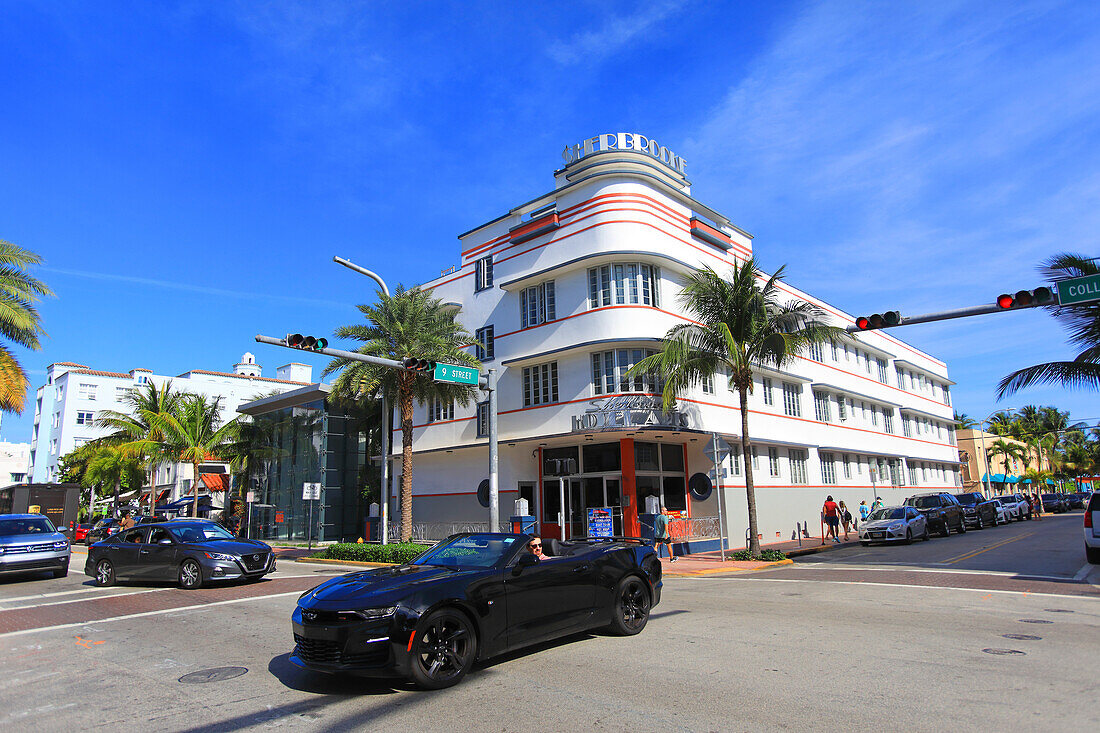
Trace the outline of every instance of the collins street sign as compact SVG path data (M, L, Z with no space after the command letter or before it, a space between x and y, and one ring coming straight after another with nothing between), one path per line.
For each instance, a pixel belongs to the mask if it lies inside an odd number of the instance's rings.
M1100 275L1089 275L1056 282L1060 305L1069 305L1089 302L1100 300Z
M433 374L434 381L460 384L475 385L479 385L480 374L478 370L473 368L441 363L436 363Z

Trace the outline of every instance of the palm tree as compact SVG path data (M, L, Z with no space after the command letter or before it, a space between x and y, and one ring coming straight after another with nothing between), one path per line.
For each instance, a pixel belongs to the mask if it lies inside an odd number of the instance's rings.
M140 459L115 446L98 446L84 473L84 481L87 488L99 487L102 489L113 486L115 510L117 510L121 486L125 484L129 488L140 488L144 480L144 471Z
M749 551L755 555L760 553L748 417L748 395L752 388L755 367L767 364L779 369L812 344L837 339L844 330L824 323L825 313L815 305L798 301L780 302L779 282L783 279L784 266L764 281L753 257L733 268L727 279L706 266L690 274L679 296L680 305L693 322L677 325L668 331L661 351L642 360L628 372L628 376L657 372L665 379L662 397L664 410L671 410L681 392L720 371L727 372L729 385L739 393L741 420L741 448L744 459L749 526Z
M155 470L164 456L162 451L164 439L163 433L154 425L156 416L163 414L174 414L179 410L184 394L172 390L172 384L170 380L163 387L159 387L153 382L148 382L144 387L130 390L124 398L124 403L130 408L129 412L106 410L99 413L94 425L113 431L102 441L109 445L119 446L141 460L148 474L150 486L149 511L150 517L155 513L156 493Z
M0 240L0 336L16 344L35 350L40 348L39 336L44 334L35 304L41 297L54 294L47 286L26 272L29 266L41 264L41 258L36 254L4 240ZM20 414L23 410L28 381L25 371L8 346L0 341L0 411Z
M428 291L416 287L407 290L401 285L391 296L377 290L378 304L357 306L368 323L340 327L335 333L335 337L353 339L364 343L357 351L363 354L400 361L411 357L480 368L480 362L463 348L472 340L471 334L455 320L456 313ZM426 403L437 400L447 404L455 402L466 407L474 397L477 387L434 382L430 375L391 368L337 357L324 368L323 375L341 372L333 384L333 392L347 399L360 399L365 395L375 396L382 395L398 407L402 437L402 475L400 491L401 542L410 541L412 529L412 441L414 400Z
M988 419L989 427L989 432L995 435L1008 435L1015 418L1012 412L1007 410L1001 410L993 415Z
M992 474L992 459L998 456L1002 456L1006 479L1010 469L1010 460L1026 460L1026 453L1024 447L1001 439L993 442L987 450L987 460L988 472Z
M967 429L977 427L979 423L964 413L954 412L954 419L957 424L957 429Z
M235 439L239 426L237 418L218 426L220 419L220 398L208 399L200 395L184 394L176 414L165 412L150 416L151 425L162 438L160 442L150 440L136 441L130 445L137 450L154 450L177 461L190 462L193 467L192 491L194 498L192 512L193 518L198 516L198 495L200 479L199 467L204 462L213 458Z
M1100 385L1100 302L1090 302L1077 305L1053 306L1049 308L1053 316L1069 330L1069 342L1082 349L1072 361L1049 362L1020 369L1004 377L998 385L997 396L1001 398L1033 385L1057 383L1067 388L1084 388L1097 389ZM1100 267L1094 259L1078 253L1061 253L1048 258L1039 272L1052 281L1075 277L1100 274Z

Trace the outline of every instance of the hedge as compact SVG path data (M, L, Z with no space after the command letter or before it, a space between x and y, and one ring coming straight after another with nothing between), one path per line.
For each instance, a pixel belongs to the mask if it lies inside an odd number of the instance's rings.
M355 561L397 563L406 563L425 551L430 546L412 543L382 544L360 543L338 543L326 547L323 551L312 556L316 558Z
M765 549L757 556L753 556L751 552L747 549L742 549L727 556L727 560L740 561L778 561L786 559L786 555L781 551L773 549Z

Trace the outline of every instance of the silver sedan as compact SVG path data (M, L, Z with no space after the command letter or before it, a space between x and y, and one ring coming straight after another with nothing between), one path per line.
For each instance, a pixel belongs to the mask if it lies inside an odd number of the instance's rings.
M872 542L899 542L910 543L915 539L929 540L930 536L925 516L913 507L905 506L883 507L871 513L859 529L859 538L862 545L867 546Z

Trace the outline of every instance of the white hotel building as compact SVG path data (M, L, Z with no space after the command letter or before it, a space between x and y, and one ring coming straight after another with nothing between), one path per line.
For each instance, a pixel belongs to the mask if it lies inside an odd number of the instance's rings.
M587 507L613 507L615 531L637 536L646 496L659 494L665 507L691 518L718 516L717 491L701 501L687 489L690 476L714 470L703 450L715 432L736 446L741 424L737 396L721 373L681 397L675 414L661 415L654 385L621 377L632 364L657 348L669 328L685 320L676 300L684 275L703 264L722 272L753 253L753 237L692 196L683 160L640 135L602 135L565 149L566 166L554 173L554 189L461 235L461 264L426 284L439 298L460 308L459 320L489 346L478 355L499 374L499 479L502 519L507 517L520 494L527 498L545 536L559 536L559 481L543 476L544 458L577 458L579 474L568 479L566 516L573 534L583 533ZM800 355L784 372L759 367L749 405L759 525L764 541L790 537L797 521L818 532L820 506L828 493L855 510L860 500L899 503L913 491L956 490L960 479L946 364L884 332L864 332ZM417 405L414 418L414 522L486 520L476 489L487 476L486 402L477 406ZM740 545L748 527L740 447L723 461L724 511L732 545ZM835 325L852 325L851 315L787 284L780 286L790 297L820 305Z
M170 382L173 390L220 398L221 416L226 420L236 416L239 405L268 394L296 389L309 384L312 376L312 366L291 363L278 368L274 379L262 377L262 368L251 353L245 353L232 373L194 369L175 376L154 374L150 369L136 368L124 373L92 369L85 365L69 362L58 362L47 367L47 383L36 390L35 411L28 472L30 482L41 483L58 481L58 459L91 440L107 435L109 431L93 426L101 411L129 412L124 398L134 389L151 382L161 388ZM163 501L179 498L190 490L193 468L190 464L163 465L157 470L156 484ZM203 473L224 473L224 466L203 467Z

